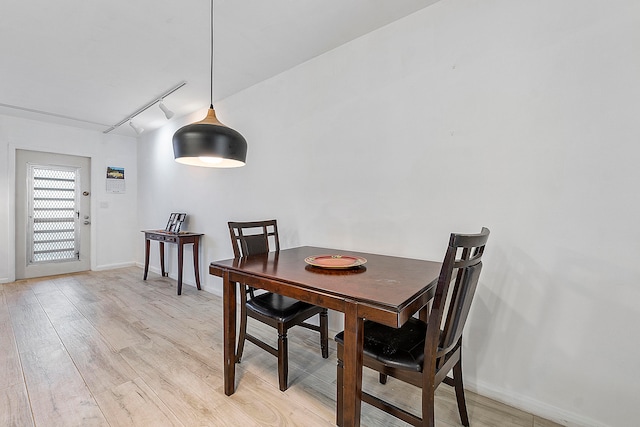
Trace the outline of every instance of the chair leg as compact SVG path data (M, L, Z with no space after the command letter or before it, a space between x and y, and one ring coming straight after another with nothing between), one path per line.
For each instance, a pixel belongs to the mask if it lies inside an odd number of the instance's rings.
M430 370L430 372L423 372L422 393L422 425L425 427L436 427L435 420L435 385L434 387L435 379L435 370Z
M463 383L462 376L462 363L461 358L453 368L453 375L454 385L457 401L461 422L464 426L469 427L469 422L465 399Z
M242 304L240 312L240 329L237 347L235 363L241 363L246 335L247 327L247 317L246 308L245 304Z
M344 426L343 419L343 410L342 412L343 404L343 362L340 358L337 361L337 373L336 377L337 381L336 418L336 425L340 427Z
M286 391L288 384L288 344L287 331L281 323L278 327L278 369L279 387L281 391Z
M320 325L321 345L322 357L326 359L328 356L329 351L328 340L328 310L324 309L319 315Z

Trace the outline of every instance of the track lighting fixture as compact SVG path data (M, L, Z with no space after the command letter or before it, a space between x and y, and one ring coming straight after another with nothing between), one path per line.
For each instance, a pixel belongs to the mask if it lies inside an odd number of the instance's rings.
M106 134L112 131L127 122L129 122L130 126L135 129L138 135L144 131L142 128L132 123L132 119L148 109L158 103L166 118L169 119L175 114L163 104L163 99L187 84L185 80L174 87L165 92L131 114L116 124L102 132Z
M168 109L165 104L161 101L160 100L159 107L163 112L165 116L167 119L171 119L173 117L174 113L174 112Z
M129 125L135 130L136 134L140 135L141 134L144 132L144 129L136 125L133 121L129 120Z

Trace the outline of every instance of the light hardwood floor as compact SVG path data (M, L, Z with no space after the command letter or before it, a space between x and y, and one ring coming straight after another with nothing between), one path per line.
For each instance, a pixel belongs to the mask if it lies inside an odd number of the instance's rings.
M142 269L131 268L26 280L0 285L0 426L274 426L332 426L335 418L335 344L331 341L329 359L321 359L318 334L302 328L290 330L289 389L283 393L278 390L276 359L250 343L246 343L244 357L237 370L237 391L231 398L224 395L222 377L222 321L221 298L186 285L181 296L176 295L175 281L150 274L149 281L142 281ZM475 427L498 426L548 427L556 424L469 392L467 398L471 425ZM385 386L378 384L374 374L365 370L364 385L397 397L410 407L418 405L420 391L390 378ZM436 414L439 426L460 426L453 392L444 384L438 389ZM397 426L405 424L363 403L362 426ZM274 337L276 331L251 323L261 336Z

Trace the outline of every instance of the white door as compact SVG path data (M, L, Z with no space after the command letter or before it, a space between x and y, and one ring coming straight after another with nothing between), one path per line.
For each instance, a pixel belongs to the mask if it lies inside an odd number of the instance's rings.
M90 270L90 158L41 152L16 150L16 279L38 277Z

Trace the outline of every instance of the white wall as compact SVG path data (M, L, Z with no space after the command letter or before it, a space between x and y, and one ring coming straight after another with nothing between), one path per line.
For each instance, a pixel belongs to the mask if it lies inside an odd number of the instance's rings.
M92 175L91 180L92 205L91 210L91 268L95 270L111 268L134 264L136 242L131 236L137 233L137 186L136 160L137 150L135 138L112 135L105 135L100 132L0 115L0 213L0 283L15 280L15 155L16 149L50 152L88 157L91 158ZM126 193L122 194L106 193L106 166L119 166L125 168Z
M640 209L637 195L640 124L639 3L634 0L602 1L481 1L443 0L435 5L216 104L219 119L244 134L249 144L248 166L235 170L206 170L173 163L171 141L175 126L144 138L139 145L140 228L163 227L170 211L188 212L190 229L206 233L201 260L204 287L219 293L220 279L207 275L207 262L232 256L225 221L278 218L284 247L306 244L431 259L441 259L450 231L475 232L485 225L492 230L484 270L465 340L465 377L469 388L569 425L629 426L640 416L639 317L640 232L636 224ZM142 236L138 237L138 261L142 261ZM186 270L184 280L192 282L193 272ZM205 116L204 110L182 124Z

